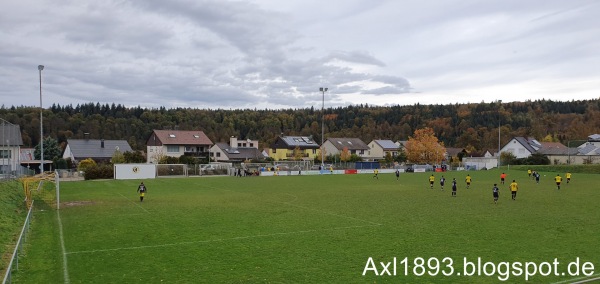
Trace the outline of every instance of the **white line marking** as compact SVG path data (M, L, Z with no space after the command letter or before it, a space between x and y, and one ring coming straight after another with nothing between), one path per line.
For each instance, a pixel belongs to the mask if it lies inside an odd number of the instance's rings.
M379 226L380 224L375 225L367 225L353 226L337 227L328 229L308 230L297 231L276 233L268 234L262 234L247 236L243 236L237 237L206 240L192 241L175 243L171 243L156 245L141 246L131 247L126 247L107 249L80 251L69 252L65 254L77 254L92 253L114 251L126 250L130 250L161 247L176 246L190 244L208 243L215 242L222 242L240 240L256 238L277 236L298 234L328 231L348 229L356 228L371 227Z
M600 273L599 273L588 276L576 278L555 282L553 284L569 283L572 284L578 284L591 282L596 280L600 280L600 277L592 278L590 279L589 277L599 276L600 274ZM570 282L572 281L577 281L577 282ZM580 280L582 281L578 281L576 280Z
M133 201L130 201L135 204L146 212L149 213L151 213L148 210L143 207L138 203ZM130 199L128 198L119 192L118 191L116 192L124 198L128 200Z
M57 210L57 216L59 228L59 233L63 259L63 267L64 283L70 283L69 276L67 262L67 256L64 239L63 228L61 219L60 214L60 210Z

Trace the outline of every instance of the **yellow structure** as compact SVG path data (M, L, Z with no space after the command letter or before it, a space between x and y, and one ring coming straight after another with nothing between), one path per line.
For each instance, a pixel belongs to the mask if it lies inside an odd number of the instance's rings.
M297 136L281 136L272 144L269 150L269 157L277 161L292 160L312 160L316 157L320 157L320 147L311 137Z
M23 185L23 188L25 192L25 201L27 205L27 208L30 208L33 200L32 197L32 188L41 186L42 182L45 181L55 182L55 172L47 172L45 173L39 174L32 177L25 177L20 179Z

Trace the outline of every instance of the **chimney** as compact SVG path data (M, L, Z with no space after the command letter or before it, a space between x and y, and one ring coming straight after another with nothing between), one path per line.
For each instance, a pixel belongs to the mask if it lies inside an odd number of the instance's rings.
M239 147L238 146L237 137L233 136L231 136L230 139L230 147L235 148Z
M104 139L101 139L101 148L104 148Z

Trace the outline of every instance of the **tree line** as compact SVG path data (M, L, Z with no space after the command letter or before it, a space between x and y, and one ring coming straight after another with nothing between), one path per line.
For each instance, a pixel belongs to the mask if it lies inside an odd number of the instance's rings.
M89 139L118 139L127 140L133 149L145 151L146 141L154 129L201 130L214 142L227 142L232 135L242 139L258 139L263 147L269 147L279 135L312 136L315 141L320 141L322 117L324 121L325 140L329 137L352 137L359 138L367 143L374 139L407 140L419 129L430 127L435 135L446 147L458 147L473 151L497 149L499 132L501 145L515 136L530 136L542 141L566 142L572 140L586 139L589 135L600 132L600 99L589 100L575 100L563 102L546 100L502 103L437 104L433 105L378 106L360 105L327 108L324 112L310 108L268 110L262 109L237 109L233 110L190 108L154 108L128 107L118 104L85 103L74 106L54 104L49 108L43 109L43 131L45 136L54 138L64 150L67 139L83 139L85 133ZM40 108L28 106L8 107L0 107L0 117L21 127L24 147L33 147L39 143L40 124L39 119Z

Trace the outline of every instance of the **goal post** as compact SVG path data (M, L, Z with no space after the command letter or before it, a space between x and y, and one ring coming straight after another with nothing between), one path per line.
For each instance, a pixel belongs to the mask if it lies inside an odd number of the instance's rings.
M184 177L188 176L187 165L183 164L156 164L156 177Z

